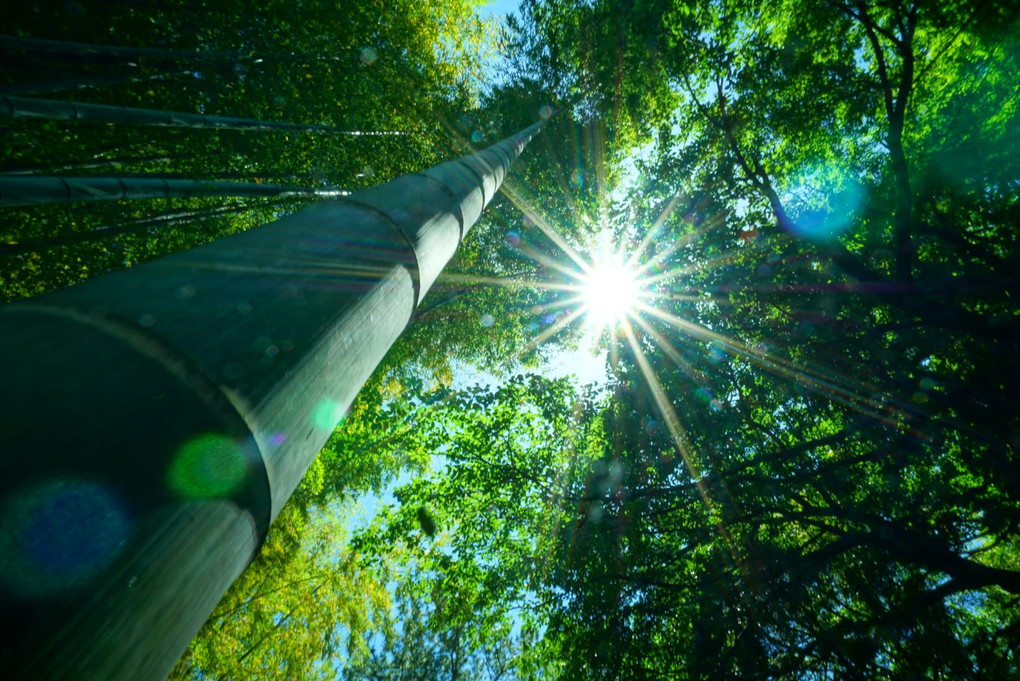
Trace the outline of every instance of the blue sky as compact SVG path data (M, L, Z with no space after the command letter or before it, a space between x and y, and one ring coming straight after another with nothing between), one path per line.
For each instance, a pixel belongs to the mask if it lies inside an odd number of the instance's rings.
M492 15L506 14L516 9L520 5L520 0L495 0L480 6L477 11L480 16L486 17Z

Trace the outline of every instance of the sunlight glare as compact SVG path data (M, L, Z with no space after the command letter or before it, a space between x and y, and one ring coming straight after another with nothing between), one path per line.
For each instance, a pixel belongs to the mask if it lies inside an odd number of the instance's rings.
M618 256L608 256L594 263L591 269L580 281L584 313L590 324L599 328L616 326L634 312L641 298L640 286L635 271Z

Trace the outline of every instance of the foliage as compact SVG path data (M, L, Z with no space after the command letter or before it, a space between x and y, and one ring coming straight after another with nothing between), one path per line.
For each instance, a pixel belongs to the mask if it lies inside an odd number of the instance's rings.
M456 643L465 664L495 665L511 678L544 678L560 665L541 636L544 622L534 605L545 598L555 598L543 582L548 573L555 570L563 529L554 509L573 500L563 492L601 445L602 433L598 423L581 423L572 386L565 380L554 382L518 375L494 390L476 388L450 393L446 400L420 408L416 428L408 437L425 448L442 452L442 461L433 474L409 482L394 491L399 505L382 509L374 524L355 537L352 547L368 556L386 556L399 546L415 571L401 585L412 597L432 603L441 632L463 637ZM424 508L435 528L426 528L419 515ZM390 658L399 657L404 649L388 644ZM431 618L426 625L433 632L438 623ZM525 590L533 593L521 602ZM377 653L372 660L387 659ZM506 657L508 644L513 655Z
M417 571L403 574L396 588L397 603L392 613L392 619L382 631L366 637L365 652L354 656L344 668L340 678L367 681L460 679L464 681L498 681L520 677L522 636L511 633L509 622L473 616L464 606L470 595L462 591L454 593L434 575L430 580Z
M653 152L636 162L636 187L616 207L619 238L643 249L652 307L618 335L611 398L566 400L554 415L530 407L559 392L539 379L519 379L493 393L461 392L439 411L449 467L400 491L403 507L387 517L385 541L413 541L416 510L424 506L453 534L444 561L483 586L492 602L525 602L564 678L958 678L1018 678L1020 563L1016 433L1020 399L1012 380L1018 355L1015 302L1017 150L1017 14L997 3L783 3L780 9L756 2L671 4L526 2L516 38L523 70L578 101L579 114L605 120L608 140L657 132ZM675 106L664 108L627 98L639 90ZM632 21L647 11L662 21Z

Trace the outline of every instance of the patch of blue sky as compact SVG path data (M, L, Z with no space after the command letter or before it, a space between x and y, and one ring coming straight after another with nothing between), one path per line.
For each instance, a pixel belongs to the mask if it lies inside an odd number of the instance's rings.
M582 342L577 349L569 350L558 349L552 352L543 364L540 373L547 378L561 378L569 376L573 376L578 387L595 384L599 386L604 385L608 380L607 367L607 353L605 349L597 350L592 349L594 342Z
M520 0L493 0L475 7L476 14L482 19L504 24L506 16L512 13L518 13ZM499 72L504 57L498 51L485 59L483 64L484 84L489 86L499 84L503 80Z
M615 188L610 192L609 197L614 202L621 203L626 200L628 193L639 187L642 181L642 175L638 163L651 163L656 146L654 140L650 140L632 151L620 164L621 179Z
M492 0L475 8L479 16L485 18L498 18L517 11L520 4L520 0Z

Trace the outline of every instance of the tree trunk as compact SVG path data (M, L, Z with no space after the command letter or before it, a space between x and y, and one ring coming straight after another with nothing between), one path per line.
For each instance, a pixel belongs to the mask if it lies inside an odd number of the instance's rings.
M0 308L0 424L4 437L0 460L0 606L7 631L0 641L0 661L6 679L86 679L100 681L164 679L230 584L250 562L275 518L371 373L406 326L414 310L498 188L514 160L542 123L479 152L338 200L320 202L274 223L56 292Z

